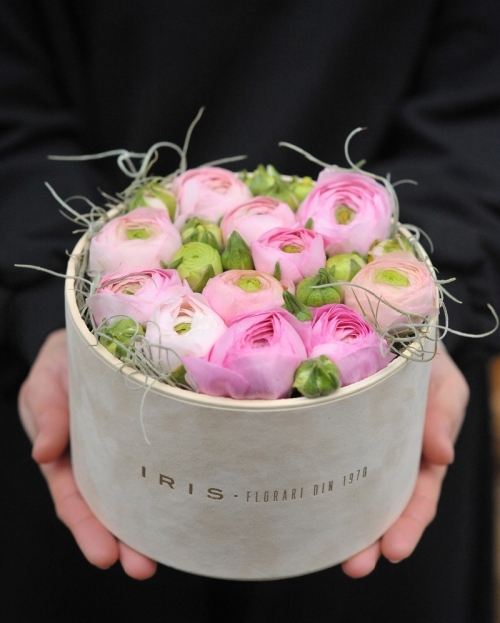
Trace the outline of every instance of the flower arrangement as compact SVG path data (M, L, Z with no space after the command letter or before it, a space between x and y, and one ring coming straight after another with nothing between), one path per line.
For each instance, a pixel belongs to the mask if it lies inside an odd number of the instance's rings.
M183 149L179 171L163 178L148 175L161 143L141 156L141 168L134 168L130 152L119 152L119 165L134 181L104 210L94 206L89 216L76 215L77 221L86 223L88 242L80 263L80 310L88 325L101 342L116 358L161 382L215 396L242 399L274 399L295 396L317 397L361 380L381 370L399 355L427 360L434 354L434 342L429 349L424 342L434 337L429 329L442 303L442 289L419 242L419 230L399 225L397 195L388 180L366 172L350 161L347 148L351 135L345 145L350 169L323 164L317 180L280 175L272 165L235 173L216 163L188 170Z
M444 291L419 243L419 229L399 225L397 196L392 185L349 161L346 169L321 163L318 180L280 175L271 165L233 174L220 162L189 170L186 164L186 148L157 143L145 154L112 151L131 184L103 208L92 204L89 214L81 214L60 200L84 233L71 256L66 277L67 331L72 465L79 490L93 512L113 534L141 553L184 571L232 579L272 579L312 572L342 561L378 540L401 513L412 494L419 467L430 367L428 363L435 353L436 319ZM181 157L179 170L164 178L150 175L161 146L174 147Z

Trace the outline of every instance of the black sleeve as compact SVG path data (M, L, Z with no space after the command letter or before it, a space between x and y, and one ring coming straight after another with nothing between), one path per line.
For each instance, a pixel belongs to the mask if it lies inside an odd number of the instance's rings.
M61 273L65 272L67 256L78 239L72 234L75 225L60 215L59 206L44 184L49 182L63 198L76 194L95 197L99 179L94 165L63 164L48 160L48 154L80 154L85 147L79 132L79 120L73 104L73 93L53 60L52 39L44 27L44 16L37 3L24 0L7 0L0 10L0 188L0 206L3 224L0 228L0 323L5 348L10 340L28 362L33 360L45 336L52 330L64 325L63 304L63 280L32 270L14 267L14 263L33 264ZM76 53L70 42L65 42L68 59ZM85 206L78 205L78 209L85 212Z
M451 328L475 334L487 331L494 326L494 320L486 305L490 302L500 314L500 4L494 0L451 2L441 2L416 78L395 119L392 132L383 148L377 167L380 174L390 172L393 181L409 178L418 182L417 186L405 184L397 187L403 222L414 223L423 228L432 238L435 248L431 258L440 271L439 278L457 277L457 281L446 288L462 301L461 305L447 299ZM473 340L449 336L448 344L451 348L478 349L491 353L500 351L500 330L487 339Z

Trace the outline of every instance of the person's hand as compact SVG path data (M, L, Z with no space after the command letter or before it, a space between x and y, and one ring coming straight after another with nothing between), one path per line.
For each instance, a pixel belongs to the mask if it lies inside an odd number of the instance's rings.
M410 501L400 517L377 542L344 562L342 566L344 573L353 578L359 578L367 575L373 571L380 556L383 556L392 562L400 562L411 554L417 545L425 529L435 517L442 484L448 465L452 463L454 458L454 444L461 427L469 397L469 388L463 376L443 347L439 345L437 353L432 364L424 430L421 465L413 495Z
M66 331L60 330L51 334L44 343L19 394L19 412L23 426L33 445L32 457L38 462L49 487L58 517L69 528L81 550L90 563L104 569L120 561L126 573L137 580L151 577L156 571L156 563L117 540L95 517L79 493L73 475L69 454L69 414L68 405Z

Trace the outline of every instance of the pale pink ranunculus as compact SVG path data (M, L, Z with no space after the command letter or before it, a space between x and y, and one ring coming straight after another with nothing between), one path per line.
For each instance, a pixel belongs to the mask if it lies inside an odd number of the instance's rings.
M88 271L90 275L108 275L114 273L125 273L157 268L162 268L161 262L168 264L175 253L182 245L180 233L172 223L167 212L152 208L141 207L134 210L122 216L116 217L107 222L98 234L91 239L89 252Z
M195 293L188 293L184 292L166 300L156 307L146 327L145 338L148 343L153 363L166 373L169 373L181 365L181 358L187 356L199 357L205 355L216 341L224 334L227 329L226 324L210 307L202 295Z
M251 244L251 252L256 270L273 275L277 261L279 263L281 279L290 280L296 284L305 278L316 274L320 268L325 267L326 259L323 238L320 234L304 228L297 227L293 228L276 228L268 231Z
M418 260L412 253L405 251L395 251L387 254L367 264L353 278L350 285L344 287L344 303L359 312L381 331L396 329L411 322L420 323L426 318L434 318L438 313L436 288L433 278L424 262Z
M174 179L172 185L172 191L176 197L177 201L176 217L175 219L176 225L180 228L188 217L196 216L217 223L225 213L235 206L240 204L250 199L252 194L247 185L243 182L232 172L223 168L207 166L188 170Z
M186 379L194 383L199 391L204 394L229 397L236 399L276 399L288 397L291 393L295 370L307 356L305 346L294 326L300 322L282 308L246 314L232 321L227 331L217 341L208 354L201 358L190 357L184 358L183 362L187 371Z
M170 296L181 291L191 292L191 290L186 282L182 282L177 271L172 269L153 269L132 273L120 273L103 279L95 293L87 297L87 304L98 327L105 318L111 318L117 316L130 316L140 324L145 324L158 304Z
M236 230L248 245L270 230L279 227L292 227L298 222L295 214L288 204L271 197L265 197L257 196L250 200L237 206L229 211L223 218L220 225L224 242L225 244L233 231Z
M314 309L307 343L308 357L314 358L324 354L338 366L341 382L343 386L359 381L383 369L396 356L389 349L387 342L377 334L371 326L359 313L343 304L331 304Z
M302 203L297 212L297 218L302 225L312 221L312 229L322 234L324 238L327 255L356 251L362 255L366 255L374 240L388 238L393 210L391 198L386 188L369 176L361 173L332 169L326 169L320 173L314 188Z
M203 290L203 294L214 311L227 322L234 317L244 313L280 307L284 304L283 295L284 287L277 279L270 275L253 270L228 270L210 279Z

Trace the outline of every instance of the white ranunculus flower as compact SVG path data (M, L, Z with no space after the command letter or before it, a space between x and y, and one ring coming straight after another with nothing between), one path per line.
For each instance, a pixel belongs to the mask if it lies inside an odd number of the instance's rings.
M211 309L202 295L195 293L190 294L184 293L166 300L156 308L147 324L145 337L150 345L152 361L165 372L169 373L181 365L181 357L188 356L200 357L206 354L215 342L227 330L226 323Z

